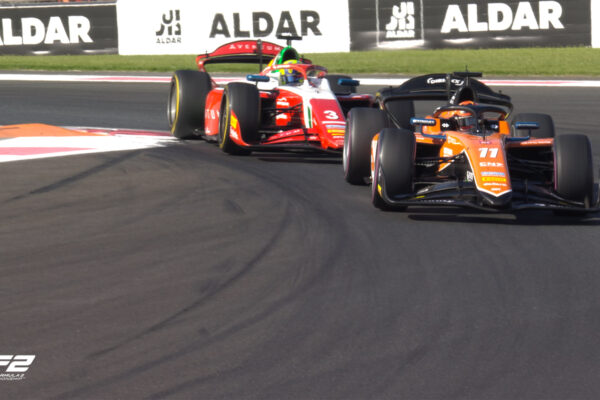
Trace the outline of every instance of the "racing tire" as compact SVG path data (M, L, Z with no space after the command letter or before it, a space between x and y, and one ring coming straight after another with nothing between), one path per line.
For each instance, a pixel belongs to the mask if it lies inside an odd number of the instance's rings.
M232 110L237 118L243 142L253 144L259 141L260 137L259 129L260 117L260 98L258 89L255 85L239 82L228 83L224 90L221 106L218 140L218 144L222 151L229 154L236 155L246 155L251 153L251 150L239 146L230 138L231 118Z
M593 163L591 145L588 137L581 134L558 135L554 141L555 190L558 195L566 199L574 201L583 202L586 208L593 206L594 198Z
M345 86L339 85L338 80L341 79L352 79L351 77L346 75L341 75L333 74L331 75L326 75L325 78L328 82L331 90L334 94L339 95L348 95L356 93L356 87L352 86Z
M204 131L204 126L205 104L207 95L212 89L212 83L209 74L205 72L189 70L177 70L172 77L167 108L167 116L171 133L175 137L181 139L193 137L195 131Z
M371 141L375 134L388 126L388 121L385 112L379 109L358 107L352 109L348 116L344 138L343 161L344 177L347 182L354 185L366 185L365 179L370 175L371 159L370 155L371 151Z
M535 113L522 113L515 116L512 123L512 136L517 137L525 137L530 136L533 138L555 138L555 128L553 119L549 114ZM515 122L535 122L539 124L539 128L530 130L528 129L515 129Z
M411 100L393 100L385 103L385 107L388 112L390 116L390 122L397 126L398 128L410 130L412 127L410 121L415 115L414 102Z
M408 195L414 192L415 159L416 149L416 140L413 132L405 129L387 128L380 133L375 156L375 164L373 173L372 192L372 202L374 206L380 209L385 210L393 209L398 210L404 210L407 206L393 206L385 202L381 194L384 191L389 198L393 198L404 195Z

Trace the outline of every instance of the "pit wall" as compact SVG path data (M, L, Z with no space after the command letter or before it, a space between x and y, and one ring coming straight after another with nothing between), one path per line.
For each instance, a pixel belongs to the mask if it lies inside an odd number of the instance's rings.
M379 49L428 48L473 48L582 46L600 47L600 0L456 0L452 1L424 0L402 1L394 0L305 0L292 4L278 0L262 0L258 2L246 0L199 1L179 0L121 0L114 2L88 4L76 3L0 7L0 54L82 54L115 53L126 55L193 54L209 52L221 45L232 41L253 38L282 43L275 37L279 34L301 36L303 40L295 45L302 51L313 53L324 52L342 52Z

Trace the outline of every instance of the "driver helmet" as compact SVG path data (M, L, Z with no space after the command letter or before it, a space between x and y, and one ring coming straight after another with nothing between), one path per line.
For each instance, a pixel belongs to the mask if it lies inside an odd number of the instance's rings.
M458 130L462 132L467 132L471 131L475 129L477 125L477 119L476 115L472 112L463 111L458 109L453 117L457 124ZM474 102L469 100L470 101L464 101L458 104L461 106L466 106L475 104Z
M477 122L477 118L471 114L461 111L460 110L454 118L457 124L458 130L462 132L468 132L474 130L476 127Z
M289 46L282 49L267 65L270 66L282 64L289 60L300 60L300 55L293 47Z
M286 84L298 85L303 83L303 77L301 73L293 69L281 69L281 83L285 85ZM282 64L297 64L299 60L287 60Z

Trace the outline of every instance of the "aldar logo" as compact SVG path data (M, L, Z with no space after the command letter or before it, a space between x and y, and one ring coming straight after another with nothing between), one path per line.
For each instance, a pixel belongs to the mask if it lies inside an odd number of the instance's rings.
M14 20L11 18L2 18L0 21L2 27L1 29L0 46L40 45L41 44L51 45L57 43L65 44L94 43L90 36L91 24L89 19L84 16L77 16L73 15L67 17L66 25L60 16L52 16L46 21L33 17L26 17Z
M416 46L421 45L423 40L422 15L422 0L407 1L389 0L376 0L377 42L377 47L400 48Z
M536 2L522 1L517 4L516 9L505 3L496 2L487 4L487 8L481 7L477 4L467 4L466 12L466 19L462 9L457 3L448 5L440 33L446 34L451 33L501 31L520 31L527 29L534 31L539 30L564 29L561 19L563 12L561 4L556 1L542 1Z
M389 22L385 27L386 30L385 39L415 39L415 9L413 1L404 1L397 5L392 6L392 15Z
M273 34L277 35L308 36L310 32L315 36L322 36L319 26L321 18L318 12L313 10L301 10L298 15L294 15L289 11L283 11L278 15L272 15L271 13L262 11L249 13L233 13L228 19L224 13L218 13L214 15L210 34L210 38L220 37L231 38L248 38L252 37L257 38L267 37Z
M172 10L162 15L162 22L160 28L156 33L157 39L157 44L168 44L181 43L181 38L182 32L180 20L180 10Z

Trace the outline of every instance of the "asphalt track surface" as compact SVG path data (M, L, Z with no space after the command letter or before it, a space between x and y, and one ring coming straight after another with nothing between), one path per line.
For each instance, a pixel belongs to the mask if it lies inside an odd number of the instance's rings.
M163 148L54 158L0 164L0 316L0 354L36 354L24 381L0 383L1 398L371 399L600 399L600 216L593 215L580 221L540 211L513 215L488 215L461 210L416 208L403 212L381 212L370 206L369 189L345 184L339 160L272 155L230 157L200 140ZM26 122L165 130L167 84L5 83L0 83L0 123ZM547 88L506 88L520 111L553 113L559 132L582 132L591 137L596 168L600 165L600 93L597 89Z

